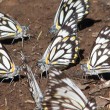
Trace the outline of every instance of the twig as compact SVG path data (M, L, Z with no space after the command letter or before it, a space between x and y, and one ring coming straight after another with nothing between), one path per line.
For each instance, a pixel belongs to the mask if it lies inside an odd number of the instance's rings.
M40 31L39 36L38 34L37 41L38 41L42 33L42 31ZM32 48L32 53L34 49L38 44L36 43Z
M38 41L42 33L42 31L40 31L39 36L38 34L37 41Z
M5 107L7 107L7 99L5 97Z
M34 101L30 100L26 100L25 103L33 103L31 104L36 103Z
M104 96L99 96L99 98L106 99L104 100L110 101L110 98L102 97Z

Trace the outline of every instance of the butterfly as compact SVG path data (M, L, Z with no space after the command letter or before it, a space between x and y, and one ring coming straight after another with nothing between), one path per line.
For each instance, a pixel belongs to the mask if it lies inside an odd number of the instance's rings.
M41 103L43 99L43 95L38 84L32 71L30 67L26 64L25 67L26 65L27 71L28 82L29 84L29 89L35 102L36 106L37 109L41 109L42 107Z
M20 68L17 66L16 67L13 61L8 53L7 49L0 43L0 78L7 79L11 78L12 79L13 79L15 75L16 77L19 73Z
M106 26L108 27L104 27L100 32L93 45L92 50L89 57L88 61L86 63L81 65L81 67L85 72L86 74L93 75L97 75L97 74L110 72L110 27Z
M59 31L55 37L54 37L52 41L49 45L44 54L41 60L38 60L38 65L42 71L42 72L47 71L48 71L50 67L56 67L61 68L66 67L71 63L75 63L76 60L78 56L79 48L79 42L77 36L76 38L77 34L77 26L76 19L73 18L77 18L76 17L75 13L73 16L75 17L68 19L63 26Z
M62 0L59 7L57 11L54 19L54 23L50 30L50 33L52 33L56 34L57 33L60 28L61 30L61 28L66 21L70 16L73 17L71 15L74 13L76 13L78 17L77 18L77 22L81 21L85 16L86 18L86 16L89 12L89 0Z
M22 39L22 43L23 43L23 39L24 37L28 37L30 36L26 34L26 31L29 29L25 26L22 26L16 21L11 17L8 15L1 13L0 14L0 40L11 39L11 38L16 39L21 38Z
M22 67L22 71L23 69L26 74L28 79L29 89L34 100L36 105L36 109L39 110L42 108L41 104L43 97L43 95L37 82L35 78L35 76L30 67L28 64L26 57L22 51L20 52L18 53L20 53L23 66Z
M49 72L49 77L48 86L45 92L44 99L42 103L43 110L96 110L96 104L94 100L90 101L89 101L83 93L76 85L72 80L66 77L65 78L63 73L62 75L62 72L58 70L54 69L55 70L51 70L50 74Z

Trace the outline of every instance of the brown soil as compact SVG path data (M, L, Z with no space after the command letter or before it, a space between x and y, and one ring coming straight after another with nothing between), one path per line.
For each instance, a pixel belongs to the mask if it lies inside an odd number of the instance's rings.
M60 0L3 0L0 4L0 10L1 12L6 13L12 16L21 24L24 25L29 25L30 27L30 32L32 36L30 39L26 39L24 42L24 48L22 48L21 41L22 40L20 40L15 41L13 45L9 44L11 43L3 42L5 46L8 50L14 61L16 65L21 65L21 63L20 56L18 52L22 50L26 56L29 56L28 61L31 66L34 72L36 68L35 66L38 59L40 59L49 43L49 42L51 38L49 35L47 36L48 31L51 26L52 25L55 14L60 2ZM103 27L109 25L110 27L110 4L108 7L105 2L101 2L101 0L91 0L91 4L90 13L86 18L81 24L80 26L80 30L77 35L81 38L80 48L85 50L81 53L80 57L81 56L83 56L82 61L87 58L90 52L90 49L98 33ZM0 110L32 110L35 106L33 102L32 103L33 100L29 91L28 88L27 77L23 77L19 79L21 80L15 80L11 85L7 82L0 83ZM68 77L74 78L75 72L77 76L78 77L74 80L82 82L83 83L81 79L83 78L78 76L82 72L80 68L80 64L78 63L77 65L70 68L66 71L65 71ZM91 95L96 98L99 96L110 97L110 89L104 89L99 92L95 94ZM87 96L92 96L87 93L94 88L97 84L101 84L99 80L97 80L97 83L90 83L89 86L84 91ZM46 80L44 77L43 80L39 83L43 92L45 89L45 84ZM102 101L101 103L102 99L97 99L97 103L99 107L103 103ZM41 31L42 33L38 41L37 40L37 36L38 36ZM36 74L40 73L37 70ZM24 75L23 71L20 74Z

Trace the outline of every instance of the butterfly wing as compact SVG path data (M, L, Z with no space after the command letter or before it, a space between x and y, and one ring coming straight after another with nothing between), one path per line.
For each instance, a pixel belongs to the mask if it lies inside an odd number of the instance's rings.
M70 36L78 34L77 33L77 28L78 30L77 25L77 15L78 14L74 13L67 19L69 20L66 20L66 21L58 32L56 36L56 37L61 36L62 36L62 38L66 36ZM71 16L72 16L72 17L71 18Z
M9 56L8 52L5 47L1 44L0 45L0 78L5 78L3 77L10 78L14 78L12 77L18 75L18 72L15 70L18 68L16 68L14 63L10 56Z
M76 86L74 82L68 78L64 77L64 74L61 73L61 71L59 71L55 69L56 70L52 70L49 74L49 78L48 87L45 94L44 100L42 104L42 105L44 109L45 110L94 110L96 109L95 104L96 103L90 103L90 101L88 105L88 101L87 99L80 89ZM87 108L86 106L87 104Z
M50 44L50 46L48 50L50 50L59 42L66 37L71 37L72 36L71 40L74 36L76 39L77 33L77 19L76 21L77 16L74 12L72 15L73 16L71 19L71 15L69 18L63 25L61 29L59 30L56 36L55 36Z
M75 17L71 18L71 16L65 23L54 38L53 39L52 41L46 50L41 60L38 61L38 65L41 69L43 72L48 70L50 67L51 66L66 66L70 63L74 63L76 58L77 58L78 48L79 50L78 46L79 42L78 44L78 38L76 37L77 35L77 26L76 19L73 19L77 17L75 13L73 16Z
M86 73L89 74L93 74L91 75L101 73L110 72L110 27L106 27L102 29L94 43L92 49L89 60L87 63L87 69L84 69L90 71ZM85 66L86 68L86 65Z
M51 67L55 67L62 68L66 67L71 63L75 63L76 60L78 56L79 48L79 44L77 39L76 36L72 36L74 37L66 37L64 38L56 44L54 46L54 41L53 44L49 49L48 53L46 55L45 59L41 59L39 63L37 64L41 64L40 67L43 72L46 71Z
M25 35L26 33L26 27L24 26L20 26L20 24L11 17L2 13L0 13L0 40L4 39L2 40L9 38L13 38L17 39L18 38L22 38L23 36L27 36Z
M53 33L57 33L57 32L63 25L70 16L73 17L71 15L74 13L78 14L77 15L77 20L80 21L88 14L89 8L89 4L88 0L62 0L59 7L54 19L54 24L51 28L50 32Z
M74 37L66 37L64 38L56 44L55 45L51 45L50 51L47 56L47 58L46 56L47 62L45 62L49 65L58 66L56 67L60 66L58 67L62 66L60 67L65 66L67 66L71 63L75 63L76 60L78 56L79 47L78 38L77 40L76 36L72 36Z

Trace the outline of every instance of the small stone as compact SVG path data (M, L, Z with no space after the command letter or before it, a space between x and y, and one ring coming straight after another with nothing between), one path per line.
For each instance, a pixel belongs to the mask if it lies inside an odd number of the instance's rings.
M89 29L87 30L90 32L93 30Z
M99 32L94 32L93 34L92 32L92 37L97 37L98 33Z

